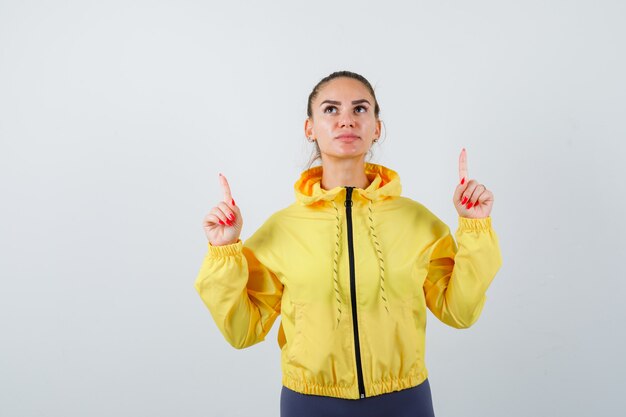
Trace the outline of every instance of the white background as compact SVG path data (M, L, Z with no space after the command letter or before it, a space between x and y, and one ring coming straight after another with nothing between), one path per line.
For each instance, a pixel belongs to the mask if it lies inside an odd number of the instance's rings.
M192 285L207 249L201 219L221 198L217 172L226 174L245 219L243 238L249 237L271 213L293 202L293 186L311 151L303 132L307 95L318 80L336 70L350 69L367 77L377 92L386 129L372 159L399 172L404 195L421 202L455 230L458 217L450 199L458 179L457 164L460 148L467 147L469 174L494 192L493 224L501 242L504 264L490 288L481 318L470 330L454 330L428 313L427 361L436 416L621 416L625 405L624 270L624 157L626 133L626 7L623 1L434 1L430 2L280 1L215 2L205 1L0 1L0 416L278 416L281 381L276 322L265 342L237 351L225 342Z

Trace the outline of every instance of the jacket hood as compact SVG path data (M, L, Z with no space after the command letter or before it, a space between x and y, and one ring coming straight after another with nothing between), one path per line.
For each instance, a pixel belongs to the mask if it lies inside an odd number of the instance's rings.
M355 188L354 192L359 194L370 201L377 201L389 197L400 196L401 192L400 176L393 170L381 165L365 162L365 173L370 183L365 189ZM334 200L337 195L344 190L344 187L338 186L330 190L326 190L321 187L322 171L322 166L316 166L303 172L298 180L294 185L294 189L297 201L304 205L310 205L319 202Z

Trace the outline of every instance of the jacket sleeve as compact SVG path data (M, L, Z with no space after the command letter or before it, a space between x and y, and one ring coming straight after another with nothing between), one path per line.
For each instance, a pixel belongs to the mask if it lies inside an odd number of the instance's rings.
M228 342L237 349L242 349L263 341L280 312L281 301L283 286L274 273L260 262L251 248L239 240L235 243L222 246L213 246L209 243L208 252L205 257L195 283L195 287L220 331Z
M447 226L441 222L442 236L432 245L427 276L424 282L424 290L427 306L435 316L447 325L457 328L468 328L478 320L486 301L486 292L488 288L502 264L502 260L497 236L491 225L491 217L476 219L459 217L459 226L455 235L458 243L458 248Z

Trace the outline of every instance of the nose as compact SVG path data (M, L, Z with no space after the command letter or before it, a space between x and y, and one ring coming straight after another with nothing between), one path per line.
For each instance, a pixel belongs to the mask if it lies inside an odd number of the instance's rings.
M355 123L353 118L351 114L347 114L349 115L345 115L341 118L339 123L341 128L346 127L354 127Z

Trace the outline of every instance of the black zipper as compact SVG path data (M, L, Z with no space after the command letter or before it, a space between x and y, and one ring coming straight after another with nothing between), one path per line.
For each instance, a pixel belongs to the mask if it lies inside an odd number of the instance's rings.
M356 285L354 259L353 236L352 219L351 215L352 209L352 192L354 187L346 186L346 200L344 204L346 211L349 259L350 281L351 304L352 308L353 326L355 346L356 361L358 382L360 398L365 398L365 389L363 379L358 328L356 294Z

